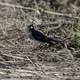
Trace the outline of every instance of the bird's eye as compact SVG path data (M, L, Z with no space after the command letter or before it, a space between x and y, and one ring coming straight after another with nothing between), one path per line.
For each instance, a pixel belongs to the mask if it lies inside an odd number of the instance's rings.
M32 29L34 27L31 26L30 28Z

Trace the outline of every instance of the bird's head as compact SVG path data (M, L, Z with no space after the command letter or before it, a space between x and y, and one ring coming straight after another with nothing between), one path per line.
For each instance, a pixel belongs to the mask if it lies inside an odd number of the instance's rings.
M33 24L32 24L28 26L28 30L30 31L34 30L34 28Z

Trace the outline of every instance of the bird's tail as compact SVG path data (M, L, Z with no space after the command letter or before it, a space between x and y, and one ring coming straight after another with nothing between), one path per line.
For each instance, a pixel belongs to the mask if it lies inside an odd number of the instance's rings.
M63 45L64 45L65 40L57 37L56 38L54 37L55 38L50 38L48 37L47 43L51 44L49 45L54 45L59 43Z

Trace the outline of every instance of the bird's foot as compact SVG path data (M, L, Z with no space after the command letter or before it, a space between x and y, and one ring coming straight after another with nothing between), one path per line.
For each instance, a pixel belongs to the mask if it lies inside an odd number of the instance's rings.
M42 46L43 47L40 43L37 47L35 44L32 50L32 51L41 50Z

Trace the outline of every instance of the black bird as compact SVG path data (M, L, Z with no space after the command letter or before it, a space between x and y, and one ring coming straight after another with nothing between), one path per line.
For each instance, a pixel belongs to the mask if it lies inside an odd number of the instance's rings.
M53 45L55 43L62 43L62 40L56 37L54 38L48 37L41 32L35 29L33 25L34 24L32 24L28 26L28 30L30 35L29 36L30 38L40 42L47 43L50 45Z

